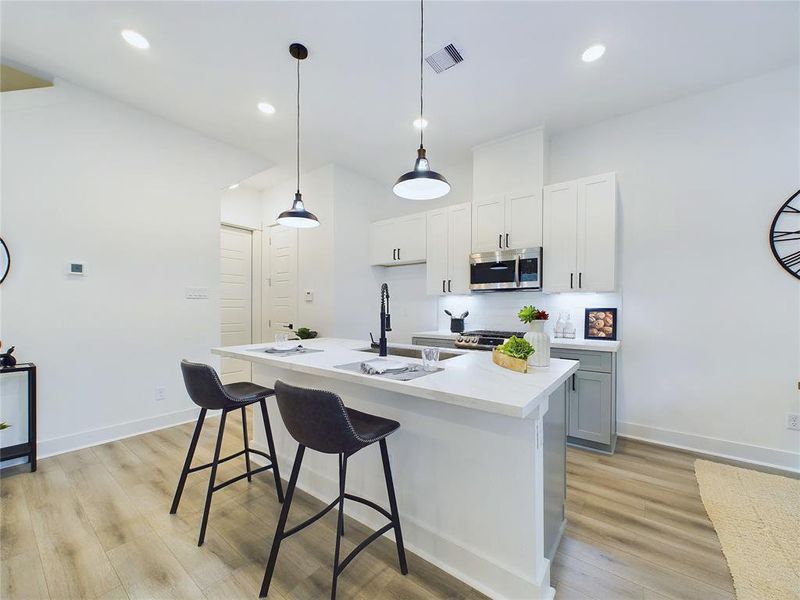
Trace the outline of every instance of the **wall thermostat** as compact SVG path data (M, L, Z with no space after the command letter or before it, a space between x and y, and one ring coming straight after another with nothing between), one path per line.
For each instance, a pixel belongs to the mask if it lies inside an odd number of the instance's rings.
M86 271L86 264L82 262L71 261L66 264L66 273L69 275L85 275Z

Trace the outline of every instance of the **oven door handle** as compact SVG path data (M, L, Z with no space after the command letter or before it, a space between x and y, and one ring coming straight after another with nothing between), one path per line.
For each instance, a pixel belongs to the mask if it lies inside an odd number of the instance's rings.
M515 281L516 287L520 287L520 255L516 255L515 260Z

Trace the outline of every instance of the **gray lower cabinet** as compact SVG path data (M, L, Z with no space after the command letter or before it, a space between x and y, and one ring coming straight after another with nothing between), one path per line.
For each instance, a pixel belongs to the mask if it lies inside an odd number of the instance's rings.
M616 441L616 354L610 352L557 349L552 349L552 357L581 361L580 368L570 380L567 391L567 436L570 444L604 452L613 453Z
M556 553L564 530L565 522L566 472L566 405L568 396L569 380L549 396L549 408L543 419L544 515L544 528L545 556L552 560Z

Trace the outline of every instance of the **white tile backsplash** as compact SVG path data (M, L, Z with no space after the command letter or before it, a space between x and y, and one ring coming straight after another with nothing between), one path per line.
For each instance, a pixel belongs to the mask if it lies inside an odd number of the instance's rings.
M439 330L450 330L450 319L444 312L445 308L455 315L470 311L465 323L466 330L476 329L526 330L527 326L520 322L517 316L519 309L530 304L548 312L550 317L545 329L550 334L560 312L569 312L572 320L576 327L576 338L583 338L584 330L584 309L589 308L618 308L619 327L624 323L621 293L575 293L547 294L540 292L516 292L486 292L460 296L444 296L439 299L438 306L437 324ZM618 339L622 339L622 328L618 332Z

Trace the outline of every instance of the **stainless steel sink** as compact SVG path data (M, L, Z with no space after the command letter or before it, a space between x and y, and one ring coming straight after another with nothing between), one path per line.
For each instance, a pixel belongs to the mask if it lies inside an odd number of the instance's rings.
M388 346L387 350L389 356L400 356L412 358L422 359L422 350L414 348L404 348L392 346ZM440 350L439 355L439 360L445 360L463 355L460 353L451 352L444 350ZM359 349L356 351L378 354L378 348L369 347Z

